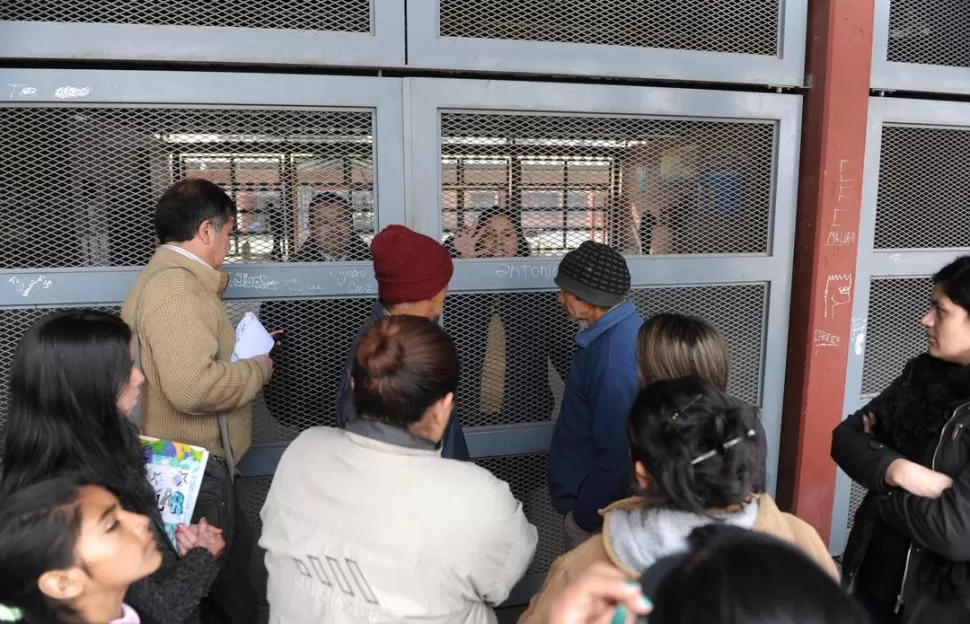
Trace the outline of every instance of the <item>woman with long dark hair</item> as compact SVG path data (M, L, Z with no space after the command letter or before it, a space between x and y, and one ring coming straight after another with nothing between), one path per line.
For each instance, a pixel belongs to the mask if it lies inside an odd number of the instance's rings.
M67 472L76 472L91 482L103 484L118 499L126 510L148 516L164 559L159 571L131 586L125 599L147 623L178 623L199 621L198 609L218 573L217 558L225 546L217 530L193 525L179 529L179 554L165 535L154 494L146 478L145 464L136 429L126 418L135 406L144 377L134 364L130 328L117 316L94 310L74 310L48 315L37 322L21 340L11 366L7 428L0 471L0 501L13 492Z
M970 426L970 256L963 256L942 268L932 279L934 286L930 309L920 321L927 331L927 351L909 361L898 378L869 403L840 424L833 433L832 456L846 474L869 490L857 513L843 557L843 580L866 605L875 623L970 622L970 439L964 431Z

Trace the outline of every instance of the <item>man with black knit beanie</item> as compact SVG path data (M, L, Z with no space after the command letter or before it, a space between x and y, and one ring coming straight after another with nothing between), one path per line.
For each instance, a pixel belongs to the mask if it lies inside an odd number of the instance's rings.
M638 331L643 321L627 296L630 289L630 272L623 256L606 244L588 241L562 258L555 281L560 289L559 301L572 318L583 322L584 328L576 338L578 348L570 367L559 418L556 424L548 458L550 492L553 506L564 516L566 549L574 548L602 527L599 510L627 495L629 468L626 428L628 414L639 389L635 349Z

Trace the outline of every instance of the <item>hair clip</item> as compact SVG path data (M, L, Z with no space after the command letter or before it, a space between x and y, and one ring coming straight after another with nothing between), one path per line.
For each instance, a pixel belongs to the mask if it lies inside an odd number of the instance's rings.
M755 437L755 433L754 429L748 429L742 436L738 436L726 442L719 448L708 451L700 455L691 461L691 465L695 465L713 457L718 454L723 454L728 449L739 444L745 439L750 439Z

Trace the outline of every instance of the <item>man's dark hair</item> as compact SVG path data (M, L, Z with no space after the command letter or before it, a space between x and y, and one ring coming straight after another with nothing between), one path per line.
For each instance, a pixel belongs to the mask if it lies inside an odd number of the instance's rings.
M215 228L221 229L227 221L234 220L237 210L233 201L218 185L207 180L194 178L186 178L174 184L165 191L158 202L154 218L155 230L161 244L189 241L194 238L201 224L209 220Z

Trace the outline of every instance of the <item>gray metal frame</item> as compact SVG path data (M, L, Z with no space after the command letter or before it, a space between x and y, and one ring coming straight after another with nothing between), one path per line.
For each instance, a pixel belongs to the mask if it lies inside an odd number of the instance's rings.
M370 33L258 29L240 28L87 23L37 22L0 22L0 59L91 59L106 60L292 64L297 65L362 66L403 66L405 62L405 19L404 0L372 0L371 11L372 29Z
M102 106L136 105L153 106L169 105L314 107L373 110L375 146L375 188L377 229L392 223L404 223L404 150L401 79L393 78L359 77L325 77L254 74L81 70L5 70L0 70L0 85L7 89L0 106L48 106L58 104ZM138 267L76 267L43 269L13 269L0 271L0 307L43 307L120 304L142 268ZM230 279L225 299L372 296L377 291L370 263L348 262L289 265L270 263L225 265ZM253 448L239 467L249 476L272 474L285 445L277 444ZM66 101L58 96L58 90L69 85L86 94Z
M792 262L801 99L794 95L734 93L679 89L435 79L409 79L411 138L405 164L411 176L407 207L408 221L414 228L440 240L441 224L440 110L538 112L670 116L688 118L775 121L778 125L769 254L734 256L628 256L633 287L702 285L759 282L768 284L761 397L765 427L769 442L769 490L774 491L780 435ZM449 292L471 292L555 289L553 281L559 258L458 261ZM506 455L547 451L553 423L467 428L468 445L476 456Z
M871 78L871 86L874 90L929 92L957 94L970 94L970 68L910 63L890 62L888 58L888 49L890 30L890 18L891 0L876 0Z
M540 74L601 76L757 84L776 86L801 86L804 80L804 60L808 0L781 0L779 10L780 36L778 56L768 56L652 48L548 42L442 37L438 35L438 0L407 0L408 26L408 65L412 67Z
M869 99L869 108L860 224L858 236L858 255L852 309L852 329L846 375L843 417L859 409L869 397L862 394L863 372L867 321L871 280L875 278L910 277L924 277L932 274L956 257L967 253L970 248L918 249L874 249L875 225L880 167L882 130L885 123L902 123L927 126L947 126L970 127L970 104L949 102L873 97ZM842 553L848 536L849 504L851 479L839 469L837 479L830 537L830 552Z

